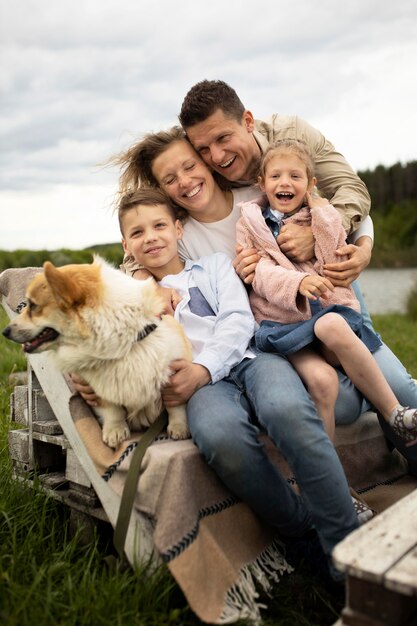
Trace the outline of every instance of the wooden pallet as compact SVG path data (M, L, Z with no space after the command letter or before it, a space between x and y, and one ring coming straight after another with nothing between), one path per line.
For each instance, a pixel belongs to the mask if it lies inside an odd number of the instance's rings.
M20 479L32 480L35 474L45 490L71 507L71 515L74 523L81 521L88 527L88 520L92 518L110 523L113 529L116 523L121 499L100 476L75 427L69 408L69 401L72 394L67 380L57 369L48 353L28 355L28 384L16 386L11 399L11 420L23 427L9 431L9 451L13 462L15 475ZM152 524L148 517L134 509L131 516L125 543L125 554L131 566L140 562L158 563L158 558L153 548L152 533ZM3 300L2 304L11 319L16 315Z

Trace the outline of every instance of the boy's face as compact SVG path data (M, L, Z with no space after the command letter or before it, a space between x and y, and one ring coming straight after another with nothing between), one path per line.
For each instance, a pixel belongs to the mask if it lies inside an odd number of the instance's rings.
M260 149L253 135L254 119L250 111L245 111L240 122L235 119L227 117L221 109L217 109L214 113L205 120L185 129L188 137L197 151L209 167L230 181L243 181L254 182L261 154Z
M283 213L289 213L301 207L305 201L305 195L307 191L311 191L315 183L315 179L309 181L307 176L306 167L302 160L297 156L293 154L289 154L279 153L271 158L268 162L265 169L265 179L258 179L262 190L266 193L271 208Z
M177 242L182 236L182 227L179 220L174 220L168 208L162 204L156 205L139 205L126 213L123 218L123 236L122 243L125 251L133 256L137 262L150 271L158 280L171 273L177 273L182 270L183 264L178 255Z

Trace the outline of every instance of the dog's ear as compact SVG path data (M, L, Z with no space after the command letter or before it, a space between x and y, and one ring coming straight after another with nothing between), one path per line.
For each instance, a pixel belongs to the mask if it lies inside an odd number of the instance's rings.
M51 262L46 261L43 266L46 280L58 305L62 309L66 310L77 304L81 304L85 299L83 291L75 277L72 276L55 267Z

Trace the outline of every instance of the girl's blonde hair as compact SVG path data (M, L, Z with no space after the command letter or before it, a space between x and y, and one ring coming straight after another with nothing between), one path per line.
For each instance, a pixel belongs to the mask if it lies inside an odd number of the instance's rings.
M259 175L263 181L265 178L265 173L267 165L272 158L278 155L296 155L302 162L305 165L308 182L311 182L314 176L314 161L307 144L302 141L293 139L282 139L269 146L265 153L263 154L260 165Z

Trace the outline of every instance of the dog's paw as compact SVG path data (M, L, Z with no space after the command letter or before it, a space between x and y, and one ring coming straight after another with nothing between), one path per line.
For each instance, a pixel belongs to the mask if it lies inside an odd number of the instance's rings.
M180 422L182 423L177 423L169 424L167 428L168 435L175 440L180 440L189 438L191 436L187 424Z
M109 427L103 426L103 442L112 448L116 448L124 441L130 436L130 431L126 424L122 425Z

